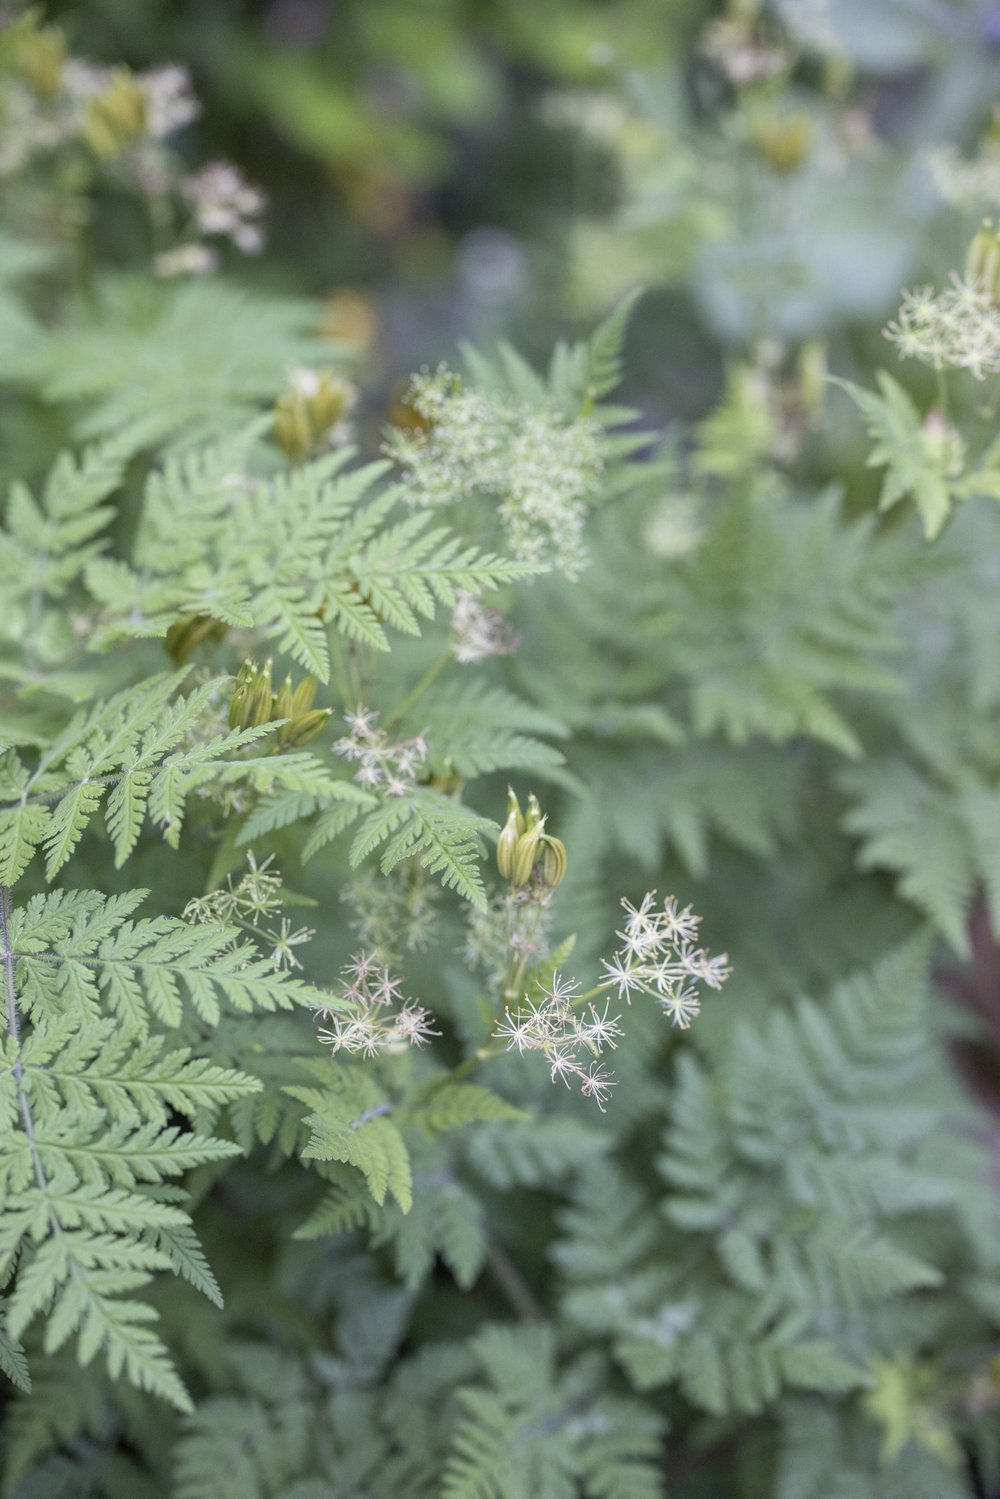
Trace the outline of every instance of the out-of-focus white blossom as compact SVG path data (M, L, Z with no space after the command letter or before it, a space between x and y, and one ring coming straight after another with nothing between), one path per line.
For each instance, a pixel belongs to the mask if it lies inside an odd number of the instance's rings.
M463 590L458 593L450 622L450 645L453 658L461 664L471 664L493 656L512 654L521 643L521 638L514 633L502 611L486 608L476 594Z
M358 765L354 778L363 786L396 796L404 795L413 789L416 775L426 759L427 745L422 735L399 741L391 741L387 733L377 726L378 713L360 707L343 715L350 733L333 743L334 752L343 758Z
M232 163L217 161L207 165L197 173L187 177L181 182L181 194L193 207L197 228L201 233L229 239L236 247L246 253L257 253L263 246L263 236L258 221L265 208L266 200L262 192L246 182L239 170Z
M435 372L416 376L405 398L426 425L425 430L393 430L384 450L400 464L406 476L406 497L413 505L446 506L477 494L496 497L498 514L516 558L551 566L576 579L588 561L582 535L589 499L595 495L603 468L599 427L585 416L570 422L553 408L465 389L459 379L443 365Z
M969 370L978 381L1000 370L1000 308L983 285L963 279L953 272L948 286L939 292L928 286L906 291L897 317L884 331L887 338L895 344L901 358L914 357L937 369L962 368Z

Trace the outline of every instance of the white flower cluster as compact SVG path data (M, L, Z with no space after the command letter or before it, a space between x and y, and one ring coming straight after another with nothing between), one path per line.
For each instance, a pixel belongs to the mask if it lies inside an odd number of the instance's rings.
M604 1064L596 1060L605 1046L616 1048L621 1029L619 1016L609 1017L607 1003L601 1012L591 1003L585 1017L574 1013L574 1003L580 1001L579 982L563 980L556 973L537 1004L526 999L526 1008L506 1012L495 1033L496 1037L505 1041L508 1050L539 1051L545 1056L553 1082L561 1078L568 1087L572 1078L577 1078L583 1095L593 1097L602 1111L609 1092L616 1083Z
M248 870L234 886L232 876L227 877L226 886L189 902L183 913L185 920L204 923L215 922L251 930L271 948L271 958L276 971L284 967L301 969L302 965L293 949L307 942L315 935L315 929L303 927L293 932L289 919L282 917L276 928L269 922L283 907L282 889L283 883L280 873L272 867L273 854L259 866L251 849L247 854Z
M354 958L342 971L340 991L330 1002L317 1006L316 1015L330 1020L329 1028L321 1028L318 1033L320 1040L335 1052L344 1051L362 1054L367 1057L404 1050L408 1047L427 1044L431 1037L442 1034L432 1028L432 1017L429 1011L407 999L401 994L401 980L393 978L388 967L379 964L373 956L363 953ZM351 1008L347 1014L342 1013L345 1001Z
M359 707L355 711L343 715L351 733L333 744L334 753L359 765L354 778L368 789L378 789L390 796L404 796L414 788L416 774L426 759L428 745L421 734L407 740L392 742L385 731L377 727L378 713Z
M896 345L900 357L914 357L936 369L965 368L979 380L1000 371L1000 306L994 303L985 287L952 273L948 287L939 292L928 286L906 291L897 317L884 331L886 337Z
M457 595L450 622L450 646L453 657L459 664L472 664L492 656L501 656L513 653L521 643L521 638L512 631L502 611L485 607L478 596L463 589Z
M201 234L228 239L241 251L250 254L259 252L264 242L259 221L267 202L260 190L248 184L238 169L230 162L216 161L182 180L180 187L181 194L193 207L197 229Z
M405 398L426 425L426 430L393 430L384 450L400 464L406 475L409 502L427 506L447 506L477 493L498 497L498 514L516 558L553 566L573 580L588 562L582 538L588 499L596 493L603 467L599 427L587 417L568 422L555 409L464 389L457 377L442 365L434 374L424 373L414 378Z
M1000 210L1000 142L988 139L973 157L965 157L952 145L932 149L928 154L927 160L938 192L945 201L958 207L977 208L988 212Z
M657 909L655 892L649 892L638 907L622 901L628 916L623 930L617 933L621 944L612 961L602 960L605 975L592 990L580 995L578 982L554 977L535 1002L525 996L524 1004L516 1010L507 1009L494 1034L509 1050L541 1052L547 1060L552 1081L578 1079L582 1094L594 1098L601 1110L615 1080L599 1059L604 1047L616 1048L621 1016L609 1016L609 1002L600 1010L595 1003L609 990L617 989L617 999L630 1003L634 991L653 996L674 1025L686 1030L700 1010L699 983L717 991L730 974L727 954L713 957L695 944L701 919L688 908L681 911L672 896Z
M71 57L61 67L57 86L49 97L40 97L36 91L11 79L6 88L3 140L0 146L0 176L20 170L31 158L57 149L81 136L89 107L110 87L116 70ZM134 75L145 104L145 122L138 148L163 141L197 116L201 108L192 92L188 70L174 64Z
M602 960L607 984L617 987L618 997L630 1002L633 990L655 997L674 1025L686 1030L700 1010L700 997L696 985L700 983L717 991L731 972L726 954L713 957L695 944L701 919L688 907L681 912L674 897L668 897L657 910L655 892L648 892L638 908L623 899L622 904L628 915L624 930L617 932L622 944L611 961Z

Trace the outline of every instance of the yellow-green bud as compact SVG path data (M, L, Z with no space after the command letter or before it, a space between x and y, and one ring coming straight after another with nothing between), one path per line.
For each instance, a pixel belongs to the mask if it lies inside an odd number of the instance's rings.
M795 111L785 116L758 122L752 131L752 142L758 153L775 172L781 175L787 175L797 170L808 154L812 139L812 122L806 111Z
M522 887L529 883L533 867L539 856L540 848L544 834L544 817L519 837L515 846L512 859L510 881L516 887Z
M507 820L499 836L497 846L497 866L502 877L509 881L512 875L515 851L520 835L518 821L523 826L523 817L516 806L509 812Z
M545 885L552 888L558 885L566 875L567 859L565 847L561 840L551 835L545 834L542 840L544 850L542 862L542 878Z
M528 799L528 810L525 819L525 831L530 831L544 821L536 794L532 793Z
M145 92L128 68L119 68L114 70L106 88L90 101L83 123L83 133L87 143L98 156L110 158L121 154L144 134L147 122L147 101Z
M287 675L285 681L275 700L274 707L275 718L290 719L294 717L292 680Z
M58 27L38 27L36 18L30 14L16 23L21 32L15 39L15 63L20 74L37 94L44 97L53 97L59 89L67 52L65 36Z
M251 658L242 664L237 675L229 709L229 727L233 729L244 729L250 725L250 708L257 667Z
M262 726L274 718L274 698L271 679L271 663L270 658L258 672L252 688L248 722L253 726Z
M293 377L293 389L280 397L276 404L273 431L274 439L292 462L301 462L327 445L334 430L353 404L355 393L350 383L328 370L301 370Z
M316 737L322 730L332 712L332 709L319 709L310 711L296 718L289 724L284 725L279 732L279 740L283 747L296 748L304 745Z
M292 716L296 717L309 711L312 707L317 689L316 679L310 674L303 678L295 689L292 699Z
M196 647L204 641L218 641L226 635L226 626L220 621L208 615L189 615L168 627L165 638L165 648L175 664L180 665L189 657Z
M991 221L985 221L970 243L967 251L964 270L966 280L984 289L993 304L1000 305L1000 232Z

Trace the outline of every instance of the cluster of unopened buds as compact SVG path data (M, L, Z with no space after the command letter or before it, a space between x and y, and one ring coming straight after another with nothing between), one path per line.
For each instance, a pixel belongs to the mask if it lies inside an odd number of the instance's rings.
M292 462L298 463L350 438L349 415L357 401L357 389L348 381L330 370L301 367L292 371L290 388L276 402L273 430L274 439Z
M320 733L332 710L313 708L317 684L309 674L294 687L290 675L276 694L272 685L272 664L269 659L261 668L251 659L245 661L238 674L230 703L228 719L230 729L241 729L262 726L276 720L284 720L275 734L278 749L298 748L311 741Z
M675 1026L686 1030L700 1010L699 984L718 990L730 973L726 954L714 957L695 945L700 919L688 907L681 911L672 896L657 908L655 892L649 892L638 907L622 900L627 916L614 959L602 961L605 976L587 993L580 993L580 982L555 976L540 988L536 1000L525 995L522 1006L505 1012L494 1034L509 1050L542 1052L549 1065L552 1081L577 1079L583 1096L593 1097L601 1109L615 1081L600 1059L604 1047L616 1048L621 1015L610 1016L609 991L617 990L617 999L630 1003L634 991L652 996Z
M560 884L566 873L566 850L561 840L546 831L546 819L534 794L529 796L527 814L523 813L514 792L508 788L508 818L499 836L497 848L497 863L500 874L514 888L526 887L533 883L551 889Z
M354 777L361 785L394 796L405 795L414 788L416 776L427 757L427 746L422 734L400 741L392 741L386 731L377 726L378 713L360 708L344 715L350 734L337 740L333 747L336 754L359 765Z
M405 998L401 992L401 981L372 956L362 953L341 971L341 988L330 1003L317 1006L316 1014L329 1020L329 1026L318 1031L319 1038L335 1052L344 1051L370 1057L380 1054L400 1052L411 1046L420 1046L441 1033L432 1028L432 1016L428 1010ZM344 1012L345 1001L350 1008Z

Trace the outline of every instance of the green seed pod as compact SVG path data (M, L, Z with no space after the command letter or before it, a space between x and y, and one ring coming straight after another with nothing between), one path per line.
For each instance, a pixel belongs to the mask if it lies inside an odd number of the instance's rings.
M310 674L303 678L295 689L292 699L291 716L296 717L309 711L312 707L317 689L316 679Z
M249 658L241 667L237 675L229 709L229 727L233 729L244 729L250 725L250 707L253 686L256 676L256 664Z
M537 823L520 836L515 846L512 861L510 881L517 888L528 884L535 863L538 857L544 834L544 816Z
M144 134L147 123L147 99L143 88L128 68L116 68L113 73L107 87L90 101L83 122L83 133L88 145L100 157L110 158L121 155Z
M274 706L275 717L286 719L291 719L295 716L294 711L294 699L292 683L290 676L286 676L285 682L277 695Z
M523 829L524 819L511 791L510 796L512 804L507 820L498 838L497 851L497 866L502 877L509 881L512 875L515 850Z
M567 860L565 846L561 840L547 833L543 838L542 878L546 886L553 888L562 882L566 872Z
M249 715L249 721L251 726L260 726L272 720L274 716L274 698L271 679L272 663L270 658L257 673L252 691Z
M966 280L984 289L994 305L1000 305L1000 232L991 221L984 221L981 227L973 237L967 251L964 270Z
M317 709L302 715L279 731L279 739L284 746L291 748L301 747L315 738L322 730L332 712L332 709Z

